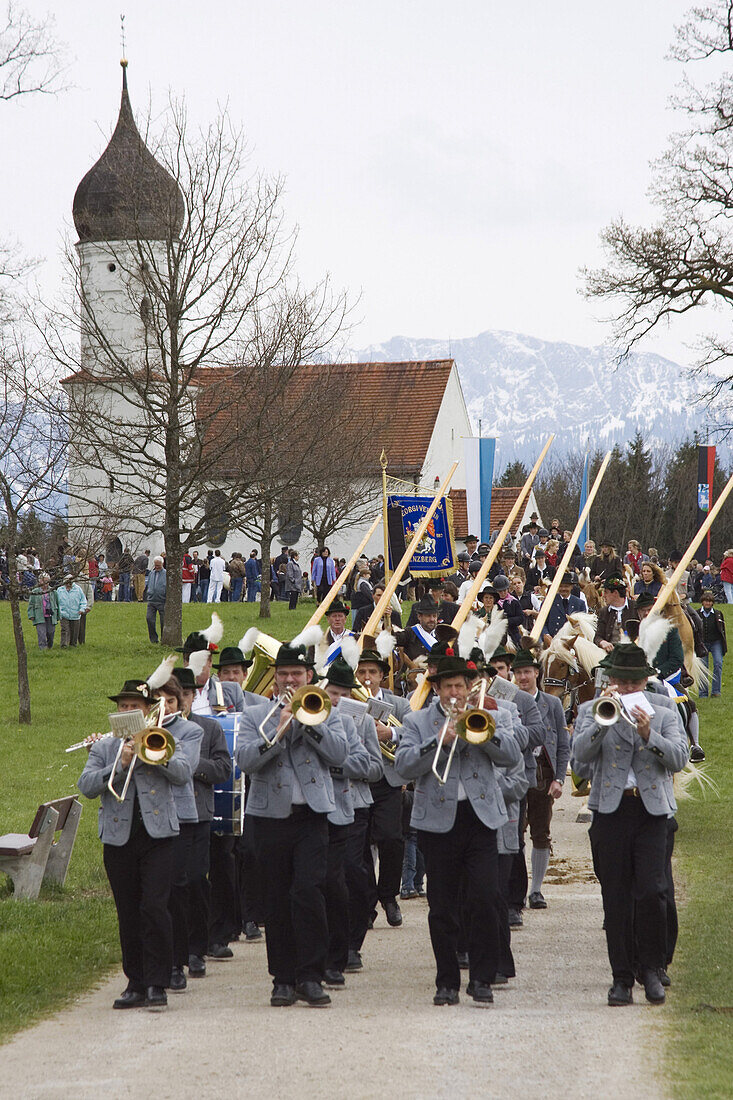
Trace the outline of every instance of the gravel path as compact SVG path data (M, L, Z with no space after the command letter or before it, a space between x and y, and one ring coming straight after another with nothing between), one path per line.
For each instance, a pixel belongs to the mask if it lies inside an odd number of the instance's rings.
M232 962L210 962L206 980L190 982L185 995L170 996L168 1013L112 1012L109 1005L126 983L119 974L54 1018L22 1033L0 1051L0 1095L26 1100L68 1097L155 1098L254 1097L300 1098L316 1095L357 1098L383 1097L389 1088L402 1097L563 1098L633 1096L635 1100L662 1100L667 1094L659 1079L662 1010L647 1005L638 986L634 1008L610 1009L604 1004L609 981L599 890L590 870L587 825L575 821L584 804L566 794L556 809L553 827L556 854L545 884L549 910L525 913L525 926L513 937L518 979L496 992L494 1006L480 1011L464 997L458 1009L432 1007L434 971L426 924L427 903L420 900L403 903L404 927L390 930L381 916L365 944L365 972L347 976L348 988L332 995L335 1004L328 1010L270 1009L264 946L237 943Z

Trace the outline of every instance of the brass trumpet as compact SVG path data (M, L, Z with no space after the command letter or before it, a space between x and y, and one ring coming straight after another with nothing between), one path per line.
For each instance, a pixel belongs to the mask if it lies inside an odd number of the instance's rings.
M480 691L478 707L464 709L461 713L456 712L454 699L450 700L447 716L442 728L432 765L432 771L441 786L446 783L449 775L459 738L473 745L483 744L494 736L496 725L495 720L490 712L483 709L486 686L485 680ZM451 720L454 721L456 736L451 746L444 769L441 773L438 767L440 755Z
M638 725L628 714L622 703L619 695L615 692L606 692L597 698L592 705L592 715L598 726L607 727L613 725L620 719L624 720L636 730Z
M265 744L271 747L280 741L294 718L303 725L314 726L320 724L328 718L332 705L329 696L319 685L307 684L294 691L286 689L269 710L258 727L258 731ZM292 715L288 722L271 738L267 735L265 727L270 718L275 714L281 703L290 704Z

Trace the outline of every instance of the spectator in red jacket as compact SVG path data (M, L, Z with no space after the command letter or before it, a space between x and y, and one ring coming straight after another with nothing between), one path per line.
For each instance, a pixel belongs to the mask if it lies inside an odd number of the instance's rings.
M720 567L720 577L723 583L727 603L733 604L733 549L726 549Z

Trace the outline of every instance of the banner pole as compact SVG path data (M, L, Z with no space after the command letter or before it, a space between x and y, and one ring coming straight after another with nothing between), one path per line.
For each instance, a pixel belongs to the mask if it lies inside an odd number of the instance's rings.
M383 534L384 556L384 582L386 587L390 579L389 554L388 513L387 490L387 477L386 472L388 461L384 448L381 449L380 462L382 473ZM388 681L390 692L394 687L394 669L391 653L388 660L389 668ZM387 604L384 615L386 629L391 630L391 604Z

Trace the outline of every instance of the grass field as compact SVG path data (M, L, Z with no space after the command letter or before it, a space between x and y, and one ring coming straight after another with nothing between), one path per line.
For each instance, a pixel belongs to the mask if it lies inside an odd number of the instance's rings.
M701 702L702 741L708 754L708 769L720 787L720 796L680 804L676 876L682 901L680 942L671 972L674 983L664 1013L667 1036L666 1059L670 1090L684 1100L730 1097L733 1072L731 1036L733 996L733 858L731 806L733 802L733 702L731 697ZM107 730L108 696L128 677L148 675L167 651L149 644L142 605L97 604L89 617L86 647L40 654L32 625L26 622L33 711L32 727L18 727L14 656L8 604L0 604L0 643L4 657L0 670L0 717L2 793L0 831L26 831L40 802L72 793L84 762L84 752L66 755L63 749L93 731ZM9 881L0 877L0 1041L72 998L120 961L115 916L102 865L94 805L86 802L66 887L43 890L39 902L14 902ZM258 605L219 605L225 627L224 644L234 644L257 619ZM275 604L266 631L280 638L292 637L312 613L312 602L290 614L285 604ZM211 608L194 604L184 608L185 631L209 625ZM727 692L733 684L733 660L726 659ZM729 635L733 639L733 610L725 609Z
M32 726L17 725L17 678L8 602L0 606L0 734L1 832L27 832L39 803L73 793L86 756L84 750L66 755L65 748L91 733L109 729L107 715L115 707L106 697L119 689L126 678L149 675L168 650L148 643L144 605L97 603L88 617L86 646L60 651L58 628L53 651L40 653L34 627L24 618L32 701ZM94 979L120 962L115 913L103 868L97 832L96 805L83 800L84 809L65 888L43 888L39 901L14 901L10 880L0 874L0 1041L88 988ZM235 645L249 627L258 622L259 603L218 606L225 628L223 643ZM311 615L314 605L310 600L291 613L284 603L275 604L266 632L290 639ZM184 607L185 632L209 625L212 608L197 604Z

